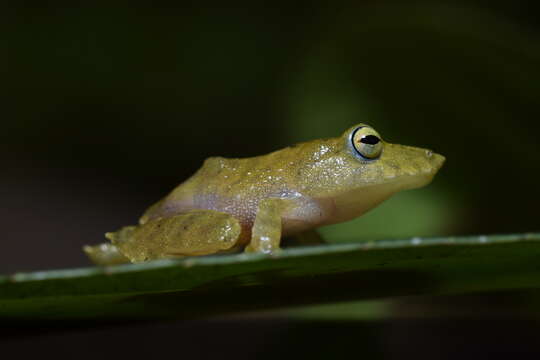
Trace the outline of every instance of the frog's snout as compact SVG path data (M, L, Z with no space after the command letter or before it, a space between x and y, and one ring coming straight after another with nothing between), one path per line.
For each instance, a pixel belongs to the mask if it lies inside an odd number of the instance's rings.
M418 149L422 152L418 154L420 155L415 162L415 169L412 168L411 175L420 175L422 176L427 175L432 178L439 170L443 165L446 159L443 155L438 154L431 150L427 149Z
M408 180L403 180L407 185L403 187L411 189L424 186L430 183L436 174L443 165L445 161L445 157L430 150L420 149L423 153L417 154L420 155L413 163L414 165L409 169Z
M441 168L446 160L447 159L443 156L434 152L431 150L425 150L425 155L432 167L431 172L435 173Z
M445 162L445 157L429 149L418 148L414 147L396 145L391 148L395 153L394 157L398 160L391 168L395 166L398 170L398 174L396 178L403 189L411 189L424 186L431 182L433 178Z

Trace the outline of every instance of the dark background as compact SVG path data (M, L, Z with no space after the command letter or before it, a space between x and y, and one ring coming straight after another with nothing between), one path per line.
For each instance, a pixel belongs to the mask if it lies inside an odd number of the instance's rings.
M447 163L430 187L398 195L377 210L354 222L322 230L329 241L349 241L397 237L538 231L538 207L540 84L539 4L535 1L383 1L211 2L175 3L116 1L58 5L24 2L0 5L0 56L1 190L0 224L3 230L0 273L88 265L80 246L100 242L104 232L135 222L143 210L195 171L207 156L245 157L262 154L298 141L338 135L354 123L367 122L374 126L387 141L431 148L447 157ZM254 327L274 327L256 321Z

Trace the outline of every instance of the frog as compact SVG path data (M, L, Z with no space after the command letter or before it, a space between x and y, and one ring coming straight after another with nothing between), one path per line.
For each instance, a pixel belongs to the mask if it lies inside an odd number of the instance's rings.
M373 127L364 122L351 127L337 137L314 140L295 144L265 155L243 158L210 157L205 160L201 168L142 214L137 225L126 226L105 235L109 242L83 248L86 253L96 265L111 265L123 263L137 263L153 260L227 253L243 250L248 253L276 254L280 252L282 238L307 234L319 227L344 222L361 216L398 192L422 187L430 183L445 161L445 157L427 149L385 142Z

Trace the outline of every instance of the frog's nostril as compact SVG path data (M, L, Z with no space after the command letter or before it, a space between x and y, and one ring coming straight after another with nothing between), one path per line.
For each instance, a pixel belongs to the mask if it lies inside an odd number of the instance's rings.
M433 151L431 150L427 150L426 149L425 154L428 158L431 158L433 155Z
M437 170L441 168L446 160L444 156L437 154L434 153L432 157L431 161L434 165L436 169Z

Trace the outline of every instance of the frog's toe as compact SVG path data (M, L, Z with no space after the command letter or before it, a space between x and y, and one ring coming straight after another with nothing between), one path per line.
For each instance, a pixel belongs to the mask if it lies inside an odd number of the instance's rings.
M126 263L131 261L121 253L115 245L108 243L103 243L98 245L92 246L84 246L83 250L93 263L97 265L104 266L114 265Z

